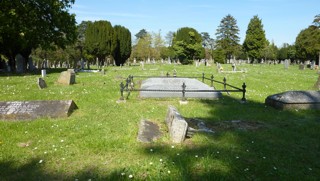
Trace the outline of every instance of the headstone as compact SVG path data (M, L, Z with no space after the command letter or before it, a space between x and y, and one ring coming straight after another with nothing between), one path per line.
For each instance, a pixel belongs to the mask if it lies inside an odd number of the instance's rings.
M24 61L24 57L20 54L18 54L18 56L17 54L15 58L16 62L16 69L17 73L23 73L24 71L25 65Z
M75 84L75 74L74 69L69 69L66 71L61 72L61 73L58 79L58 83L66 85L70 85Z
M304 70L305 69L305 65L304 64L300 64L299 66L299 70Z
M39 89L43 89L47 87L45 80L41 78L38 78L38 81L37 81Z
M287 58L284 62L284 66L286 70L287 69L289 68L289 64L290 64L288 59Z
M83 59L81 59L81 69L83 70L85 67L85 63Z
M72 100L58 101L50 100L48 101L22 101L4 102L0 102L0 120L31 120L39 118L48 118L46 117L52 118L67 117L71 114L73 110L78 108L76 104Z
M139 126L139 130L137 140L141 142L148 143L152 142L156 140L162 136L160 135L162 135L158 125L157 124L150 121L145 120L141 120Z
M289 91L285 92L273 95L267 97L265 101L265 104L281 110L296 109L320 109L320 91Z
M171 106L169 106L165 122L166 122L172 142L177 143L181 143L185 140L188 128L188 124L184 119L179 113L175 107Z
M41 72L42 77L46 77L46 69L42 69Z
M28 68L31 72L32 71L35 69L35 66L34 66L32 57L30 56L28 59Z

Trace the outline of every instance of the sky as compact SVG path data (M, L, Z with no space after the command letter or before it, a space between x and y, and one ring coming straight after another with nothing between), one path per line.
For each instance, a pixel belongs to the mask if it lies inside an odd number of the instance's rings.
M142 29L146 29L150 33L157 33L160 31L163 38L170 31L176 32L179 28L186 27L191 27L195 29L199 32L208 32L212 38L216 38L216 31L222 19L229 14L237 20L237 24L239 28L240 44L244 41L248 25L251 19L256 15L261 19L268 40L275 43L279 48L285 43L293 44L300 31L311 25L315 16L320 13L320 0L76 0L69 12L75 14L77 23L81 23L81 21L88 21L107 20L113 25L120 25L129 29L133 37Z

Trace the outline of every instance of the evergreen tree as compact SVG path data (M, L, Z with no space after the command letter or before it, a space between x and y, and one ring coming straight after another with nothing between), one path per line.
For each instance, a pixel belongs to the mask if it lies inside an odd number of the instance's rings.
M235 55L238 50L239 52L239 40L240 42L239 33L239 29L237 25L237 22L235 18L229 14L227 16L222 19L216 33L217 37L216 38L216 42L217 48L220 48L224 50L225 54L227 57L225 58L231 59L232 55Z
M126 28L122 26L116 25L114 28L114 39L116 42L113 55L117 66L120 66L120 64L124 64L126 60L130 57L132 45L131 47L131 35L130 31Z
M320 55L320 29L315 26L309 26L308 28L301 31L298 35L295 42L297 57L298 58L304 60L308 59L317 60Z
M85 46L87 51L91 54L99 58L100 64L101 65L104 60L105 60L106 56L113 55L115 47L116 47L116 42L114 38L114 31L112 26L110 22L106 21L96 21L93 23L89 23L86 32Z
M263 56L263 50L266 46L267 42L265 35L265 30L264 32L263 27L261 19L260 20L256 14L250 21L247 28L245 42L244 40L243 47L244 49L251 60L258 59L260 60Z
M179 29L176 33L174 38L173 39L173 47L177 56L181 62L183 64L187 64L192 62L189 60L193 60L199 58L203 58L201 57L203 50L202 44L202 40L201 36L195 29L187 27L186 27Z

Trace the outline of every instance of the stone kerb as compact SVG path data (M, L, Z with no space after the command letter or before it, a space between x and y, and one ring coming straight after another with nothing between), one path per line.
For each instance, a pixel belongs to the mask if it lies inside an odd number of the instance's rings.
M188 124L185 120L179 113L175 107L171 106L169 106L165 122L166 122L172 142L177 143L182 143L185 139L187 132L188 128Z

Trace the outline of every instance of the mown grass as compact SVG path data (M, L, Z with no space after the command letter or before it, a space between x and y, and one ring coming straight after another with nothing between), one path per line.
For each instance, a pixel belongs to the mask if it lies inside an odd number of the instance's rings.
M320 178L320 123L319 110L303 110L281 111L264 105L264 99L269 95L290 90L311 90L318 77L317 71L311 70L300 71L297 66L292 66L286 71L282 65L240 65L237 69L246 69L248 73L218 74L214 66L206 67L163 65L145 65L146 70L142 70L138 67L126 67L122 69L113 67L106 68L106 76L99 73L77 73L76 78L77 85L65 86L56 83L60 71L48 70L48 75L45 79L49 88L39 90L36 84L37 75L0 75L0 101L33 100L74 100L79 108L69 118L53 119L44 118L31 121L0 121L0 180L128 180L132 179L137 180L316 180ZM246 104L240 104L242 93L232 93L219 100L199 100L191 99L187 105L179 105L179 99L140 99L137 92L133 92L125 103L116 103L120 96L119 85L129 75L164 75L168 72L172 73L175 68L179 76L201 76L203 71L209 78L212 73L219 82L226 76L228 83L240 87L244 81L247 85ZM202 119L208 124L216 124L234 120L250 123L258 123L263 126L254 130L222 129L214 134L198 134L181 144L171 144L164 121L168 105L176 106L184 117ZM137 142L138 125L141 119L147 119L158 123L163 133L162 137L153 144L144 144ZM231 65L224 65L225 70L231 69ZM20 146L27 142L30 146Z

